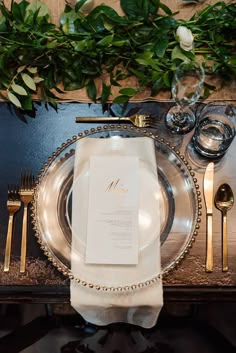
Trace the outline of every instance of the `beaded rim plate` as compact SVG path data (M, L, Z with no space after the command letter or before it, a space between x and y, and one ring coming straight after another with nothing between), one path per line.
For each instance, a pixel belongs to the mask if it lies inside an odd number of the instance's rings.
M199 187L192 168L181 153L157 135L147 130L125 125L111 125L89 129L69 139L50 156L39 174L34 193L32 208L33 227L42 250L55 267L66 276L84 286L106 291L123 291L132 290L150 285L175 268L188 252L198 232L201 213L201 201ZM162 273L153 273L146 278L141 278L135 282L109 286L109 280L99 284L99 280L81 275L79 279L73 274L70 267L71 253L71 227L70 220L71 190L73 178L73 166L75 145L76 141L85 137L104 138L118 135L125 138L145 136L153 139L157 158L158 173L161 189L161 200L165 215L161 217L161 251Z

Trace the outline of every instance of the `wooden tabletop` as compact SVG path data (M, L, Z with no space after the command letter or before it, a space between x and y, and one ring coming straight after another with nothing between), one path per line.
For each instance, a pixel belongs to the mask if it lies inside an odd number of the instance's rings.
M25 168L32 168L33 173L37 175L51 153L66 140L92 126L75 123L75 116L99 116L103 114L101 104L86 104L68 103L60 104L57 112L52 108L47 109L43 106L37 106L37 113L35 118L19 116L5 103L0 104L0 139L1 143L0 156L0 301L5 302L69 302L69 281L51 264L43 253L31 229L28 240L26 273L21 274L19 265L22 215L22 210L16 214L11 264L9 273L3 273L4 252L7 232L8 214L6 206L8 184L19 183L21 170ZM206 237L205 204L202 198L202 217L199 232L191 249L179 266L164 279L164 294L167 300L222 300L226 298L235 301L236 283L236 231L235 227L236 211L236 205L228 212L229 249L229 272L222 273L221 256L221 213L214 208L213 215L214 269L212 273L205 273ZM191 146L191 133L185 136L173 136L163 128L163 117L169 106L169 103L158 103L151 102L140 104L130 104L129 108L138 107L147 113L155 112L160 127L155 132L167 139L181 151L189 161L195 173L201 192L204 172L208 161L197 156ZM236 139L226 154L215 166L215 175L214 192L221 183L229 183L235 193L236 187L236 166L234 162L234 156L236 149Z

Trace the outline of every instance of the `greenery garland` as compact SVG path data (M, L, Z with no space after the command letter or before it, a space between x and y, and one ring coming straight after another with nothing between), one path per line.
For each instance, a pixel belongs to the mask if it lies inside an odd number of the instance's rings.
M86 16L79 10L86 0L79 0L74 8L67 3L60 19L60 25L57 26L50 21L49 7L39 1L31 3L25 0L18 3L12 0L10 10L5 6L4 1L0 0L0 83L1 97L22 110L30 111L34 109L32 102L36 92L42 101L56 107L58 98L52 93L52 89L64 93L57 86L62 85L65 91L86 88L88 96L92 101L97 102L97 95L95 79L102 78L102 73L109 73L110 83L102 82L102 93L99 101L103 104L107 102L112 90L112 86L121 86L122 80L132 75L138 79L138 88L120 88L119 94L113 101L117 103L124 103L148 86L151 90L151 95L155 96L160 90L170 90L173 73L180 62L186 60L197 60L197 56L201 54L203 58L203 64L207 75L218 75L222 78L222 82L232 81L236 76L236 3L227 4L222 2L207 6L187 21L181 19L176 20L172 11L158 0L120 0L120 5L126 16L121 16L111 7L104 5L97 6ZM176 31L179 25L185 26L192 31L194 38L194 51L188 51L181 49Z

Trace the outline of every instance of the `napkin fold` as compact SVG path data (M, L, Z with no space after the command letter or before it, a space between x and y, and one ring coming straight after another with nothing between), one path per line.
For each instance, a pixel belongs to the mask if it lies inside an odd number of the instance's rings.
M71 270L74 276L90 283L99 284L107 286L128 285L136 284L144 281L161 273L160 238L159 187L154 142L151 138L146 137L124 138L117 136L106 138L84 138L77 141L74 166L72 209L72 235L71 258ZM91 156L120 156L133 156L139 158L139 235L139 257L137 265L106 265L85 263L86 241L88 219L89 179L89 162ZM162 282L161 278L153 284L142 288L120 292L114 292L98 290L83 286L72 280L70 284L70 297L72 307L83 316L85 320L97 325L105 325L116 322L123 322L149 328L155 325L163 304L163 295Z

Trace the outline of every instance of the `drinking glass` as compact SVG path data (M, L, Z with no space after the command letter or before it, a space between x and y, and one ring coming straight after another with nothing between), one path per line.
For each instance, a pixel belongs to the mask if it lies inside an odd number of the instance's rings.
M219 158L223 156L231 144L235 136L236 130L235 126L236 120L236 108L226 103L221 104L216 102L208 104L202 111L192 139L195 150L201 155L208 158Z
M185 134L189 132L194 128L196 121L195 115L189 107L196 103L200 96L204 82L205 75L203 67L199 63L195 62L182 62L177 68L174 75L171 89L172 95L177 105L171 107L166 116L165 121L167 128L173 133L181 134Z

